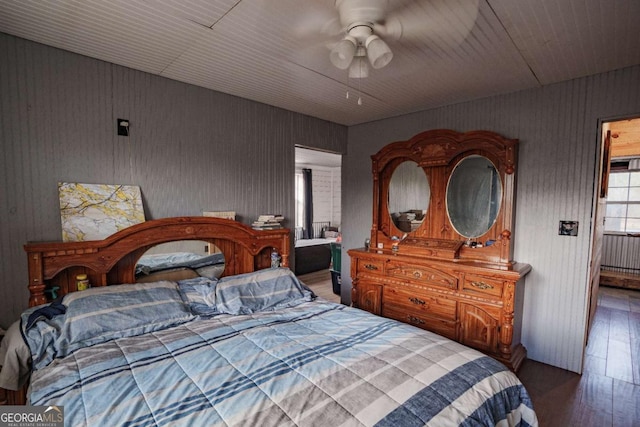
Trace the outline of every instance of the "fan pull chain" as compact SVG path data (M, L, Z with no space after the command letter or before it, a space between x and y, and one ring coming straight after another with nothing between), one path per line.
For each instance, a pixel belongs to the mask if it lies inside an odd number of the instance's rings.
M350 78L348 72L347 74L347 79L346 88L347 86L346 95L346 99L349 99L350 95L349 91L350 85Z
M360 83L361 79L358 79L358 96L357 103L360 107L363 104L360 87L361 87ZM345 95L345 99L350 99L350 94L349 90L350 86L350 77L347 77L347 85L346 83L347 89Z

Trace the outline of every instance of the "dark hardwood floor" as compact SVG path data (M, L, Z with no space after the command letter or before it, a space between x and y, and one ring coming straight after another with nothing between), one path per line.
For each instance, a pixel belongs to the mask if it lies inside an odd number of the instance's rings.
M598 306L588 341L583 374L581 375L530 360L525 361L518 375L531 396L541 427L591 426L598 427L615 427L640 426L640 291L601 287L598 299Z
M575 426L598 427L640 427L640 291L601 287L598 299L598 306L589 338L583 375L581 375L531 360L525 361L518 374L531 396L541 427L571 427ZM328 269L299 277L318 295L335 302L340 302L340 298L332 292L331 276Z

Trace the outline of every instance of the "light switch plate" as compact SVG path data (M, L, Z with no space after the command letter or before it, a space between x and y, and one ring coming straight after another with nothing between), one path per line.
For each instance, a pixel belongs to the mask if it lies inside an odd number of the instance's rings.
M578 236L578 228L579 222L577 221L561 220L559 223L559 229L558 234L564 236Z

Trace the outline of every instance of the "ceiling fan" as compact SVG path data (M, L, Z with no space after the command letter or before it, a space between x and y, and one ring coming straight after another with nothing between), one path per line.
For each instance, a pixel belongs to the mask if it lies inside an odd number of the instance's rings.
M328 19L323 17L324 22L320 23L320 36L326 39L330 48L329 59L334 66L341 70L349 69L349 78L364 78L369 76L369 66L375 69L383 68L390 63L394 55L388 43L395 44L410 42L416 45L424 44L446 48L456 46L467 37L474 25L478 14L479 0L335 0L334 9Z

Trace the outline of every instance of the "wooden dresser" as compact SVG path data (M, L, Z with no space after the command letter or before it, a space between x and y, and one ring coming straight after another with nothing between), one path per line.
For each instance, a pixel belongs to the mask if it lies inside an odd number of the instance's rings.
M501 361L511 369L517 371L527 354L520 341L521 322L524 285L524 277L532 268L527 264L514 264L510 270L497 269L491 266L482 266L472 262L447 262L400 254L389 250L375 250L353 249L348 252L351 258L352 300L354 306L382 316L391 318L429 330L479 350Z
M440 129L423 132L405 141L391 142L372 157L373 187L373 209L370 248L351 249L352 304L356 307L429 330L484 352L517 371L526 357L526 351L520 341L525 276L531 269L530 265L513 261L513 222L515 186L517 163L517 140L509 139L490 131L459 132Z

